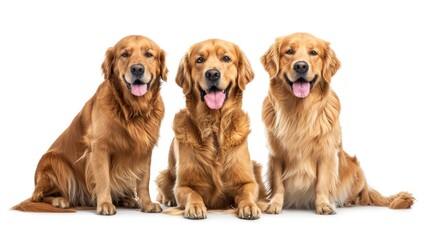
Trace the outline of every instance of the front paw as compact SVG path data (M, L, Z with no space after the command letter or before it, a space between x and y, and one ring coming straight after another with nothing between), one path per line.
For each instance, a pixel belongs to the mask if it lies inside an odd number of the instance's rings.
M281 213L283 206L283 204L275 202L270 202L264 212L270 214L277 214Z
M185 207L184 217L188 219L203 219L207 218L207 209L203 203L190 203L192 204L187 204L186 209Z
M142 206L141 211L147 213L159 213L163 211L161 207L158 203L152 203L144 205L142 203Z
M252 220L260 218L261 212L259 208L255 203L251 202L249 203L239 204L238 209L238 217L242 219Z
M329 203L321 203L316 205L316 213L320 215L330 215L335 214L335 206Z
M102 215L112 215L116 214L116 210L115 206L112 203L106 202L102 203L97 205L97 214Z

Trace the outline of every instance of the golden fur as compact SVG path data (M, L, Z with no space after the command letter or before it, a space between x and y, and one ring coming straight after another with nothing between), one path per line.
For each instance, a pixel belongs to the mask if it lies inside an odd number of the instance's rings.
M122 39L113 47L107 50L102 67L105 79L94 95L84 106L68 127L57 139L39 161L35 174L35 188L31 198L17 205L13 209L22 211L49 212L73 212L72 207L96 207L96 213L103 215L112 215L116 213L116 206L131 208L141 207L142 212L161 212L162 208L156 203L152 203L149 193L150 168L152 151L158 140L160 125L164 115L164 107L160 94L160 78L166 80L167 74L164 51L153 41L143 36L127 36Z
M339 120L340 108L340 102L337 96L330 87L331 78L340 67L340 63L328 42L305 33L297 33L279 38L275 42L261 58L262 63L270 77L269 93L263 104L263 118L268 139L269 159L267 174L270 190L270 202L265 211L269 213L280 213L284 207L307 208L315 209L318 214L334 214L336 206L353 205L366 205L387 206L394 209L408 208L413 204L414 198L408 193L404 192L388 197L384 197L374 190L368 187L362 170L356 158L349 155L342 149L342 140Z
M261 166L251 161L248 149L247 137L250 132L248 115L241 110L243 91L246 85L253 79L254 75L252 68L246 57L239 47L232 43L217 39L210 39L193 45L181 60L176 77L176 83L182 88L186 98L186 107L176 114L173 124L175 135L170 148L168 168L160 173L156 180L159 192L157 200L164 204L171 206L178 205L179 209L183 209L184 217L191 219L202 219L207 217L207 209L227 209L232 206L237 208L238 217L245 219L258 219L261 212L256 204L259 198L264 199L266 190L262 181ZM213 90L222 97L216 97L216 104L207 97ZM218 73L212 83L209 79L212 75L213 71Z

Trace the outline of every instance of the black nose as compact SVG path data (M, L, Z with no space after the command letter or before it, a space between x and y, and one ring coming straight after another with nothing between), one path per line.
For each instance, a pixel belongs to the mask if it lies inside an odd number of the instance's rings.
M293 67L294 71L298 73L302 74L307 72L309 67L307 63L304 61L299 61L295 63Z
M130 71L133 76L138 77L142 76L144 73L145 69L143 65L141 64L134 64L130 67Z
M205 72L205 76L206 80L211 81L209 82L214 82L218 80L219 80L219 79L221 75L221 74L218 70L214 69L211 69Z

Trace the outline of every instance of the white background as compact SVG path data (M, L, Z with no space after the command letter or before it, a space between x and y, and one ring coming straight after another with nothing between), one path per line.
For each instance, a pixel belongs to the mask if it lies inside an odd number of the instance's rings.
M45 238L68 239L132 238L139 239L150 237L164 239L182 238L227 239L232 235L247 239L329 238L334 239L389 238L428 239L427 222L428 206L428 127L428 72L429 40L427 26L429 18L422 1L270 1L237 1L227 0L205 1L43 1L16 1L0 2L0 102L1 106L0 127L0 239ZM261 118L262 101L268 91L268 76L260 63L260 58L277 37L298 31L309 32L329 42L343 65L333 79L332 86L339 96L342 104L341 123L343 131L344 148L352 155L357 155L370 185L386 195L409 190L418 200L411 210L392 210L376 207L340 208L334 216L319 216L308 210L285 210L279 215L262 215L261 219L253 221L240 220L233 215L210 213L206 220L194 221L164 214L145 214L135 210L119 209L117 215L108 217L96 215L94 211L84 211L73 214L39 214L10 211L12 206L31 196L34 184L34 172L40 157L68 125L103 80L100 67L106 50L124 36L131 34L146 35L159 44L167 53L167 63L170 73L161 91L166 108L159 143L153 154L151 185L151 196L154 201L157 193L154 180L158 173L166 167L168 150L173 133L171 128L173 115L185 105L181 90L174 81L179 60L192 44L210 38L220 38L237 43L250 59L256 77L247 87L244 97L244 108L250 115L252 132L248 140L252 158L265 165L267 161L266 139Z

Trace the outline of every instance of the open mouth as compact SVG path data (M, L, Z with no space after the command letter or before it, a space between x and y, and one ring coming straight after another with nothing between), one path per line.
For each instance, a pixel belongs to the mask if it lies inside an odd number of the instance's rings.
M298 78L297 80L293 82L288 78L287 74L285 74L285 78L287 82L291 88L293 93L296 97L303 98L307 97L309 94L314 84L318 77L316 74L312 81L308 81L302 77Z
M231 82L225 90L221 90L214 86L207 90L203 90L199 85L199 88L201 96L201 101L205 102L207 106L211 109L219 109L221 108L228 97L228 94L231 87Z
M133 95L138 96L143 96L147 91L150 87L150 86L152 79L147 83L145 83L139 79L135 80L134 80L132 84L127 81L126 80L124 75L123 78L123 79L128 89Z

